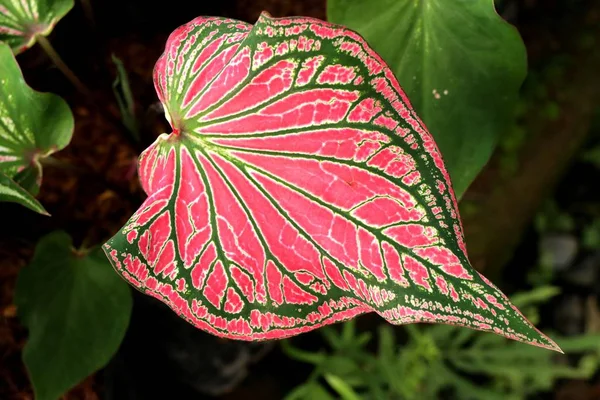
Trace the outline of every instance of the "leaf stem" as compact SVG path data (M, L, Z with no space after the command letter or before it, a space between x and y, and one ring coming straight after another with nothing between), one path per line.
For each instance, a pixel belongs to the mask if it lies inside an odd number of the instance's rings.
M94 30L95 28L95 21L93 9L90 0L81 0L81 4L86 18L90 24L90 25Z
M70 162L51 156L40 158L40 162L44 167L48 166L49 167L53 167L64 170L70 170L75 171L81 173L86 172L86 170L80 167L76 166Z
M87 97L91 99L93 95L89 89L84 85L76 75L65 63L45 36L39 34L35 36L37 41L48 56L57 67L74 86L80 92Z
M79 92L85 96L88 103L98 109L98 110L106 120L120 130L126 133L130 133L128 129L121 121L117 119L98 103L93 93L87 88L70 68L65 63L45 36L37 34L36 39L45 52L57 67L67 78ZM130 140L133 147L141 153L142 150L137 140ZM130 138L129 134L124 136L128 139Z

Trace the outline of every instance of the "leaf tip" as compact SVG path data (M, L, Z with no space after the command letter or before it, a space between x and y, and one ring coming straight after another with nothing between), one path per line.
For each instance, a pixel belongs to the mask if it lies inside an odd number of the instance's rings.
M542 347L559 353L561 354L565 354L565 353L556 342L551 339L547 336L542 334L543 338L545 339L547 343L543 346Z
M263 10L260 15L260 18L258 19L264 18L269 19L273 19L273 17L268 11L264 10Z

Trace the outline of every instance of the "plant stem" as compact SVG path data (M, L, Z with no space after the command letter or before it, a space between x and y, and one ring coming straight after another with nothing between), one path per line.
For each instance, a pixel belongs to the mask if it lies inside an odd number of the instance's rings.
M66 77L76 88L80 92L90 99L92 99L93 96L91 92L79 79L71 69L67 66L51 44L44 35L36 35L36 39L37 41L48 56L58 68Z
M112 124L121 131L125 133L124 137L129 140L133 147L140 153L144 148L140 148L140 143L132 138L127 127L123 123L123 122L117 119L98 103L94 95L79 79L75 74L65 63L45 36L40 35L36 35L36 39L45 52L54 63L75 87L78 91L84 95L88 104L95 107L108 122Z
M70 162L59 159L52 156L48 156L40 159L40 162L43 167L52 167L64 170L70 170L79 173L83 173L88 172L80 167L76 166Z
M90 24L91 28L95 30L95 21L94 16L93 9L91 5L91 1L89 0L81 0L82 7L86 18Z

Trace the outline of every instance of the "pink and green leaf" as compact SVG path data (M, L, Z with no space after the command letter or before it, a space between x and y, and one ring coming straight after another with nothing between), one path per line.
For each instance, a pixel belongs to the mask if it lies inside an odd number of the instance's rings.
M17 54L33 46L38 35L46 36L50 34L57 22L71 10L74 4L74 0L0 0L0 40L9 44L15 54Z
M244 340L284 338L368 312L376 312L391 323L435 322L466 326L555 350L556 344L533 327L509 301L506 296L470 266L451 183L438 148L413 109L390 69L359 35L343 27L308 18L274 19L264 13L254 26L234 20L200 17L177 29L168 40L166 50L155 66L155 85L174 132L162 135L140 157L139 174L148 198L130 220L103 248L118 273L138 289L161 300L194 326L219 336Z

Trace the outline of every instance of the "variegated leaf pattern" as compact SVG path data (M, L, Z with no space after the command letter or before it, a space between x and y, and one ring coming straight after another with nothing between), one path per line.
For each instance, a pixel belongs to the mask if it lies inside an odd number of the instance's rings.
M4 41L10 45L15 55L29 48L35 44L36 35L48 36L58 21L71 10L74 4L74 0L0 0L0 41Z
M47 211L44 208L30 193L4 174L0 172L0 202L11 202L18 203L32 210L41 214L48 215Z
M26 186L27 190L35 194L41 184L42 174L41 159L67 146L71 139L74 125L73 117L69 107L65 101L57 95L49 93L41 93L33 90L27 85L11 50L6 44L0 42L0 172L12 179Z
M148 200L104 247L116 270L136 288L167 303L175 312L200 329L229 339L254 340L287 337L367 312L376 312L393 324L436 322L466 326L555 350L557 345L533 327L495 286L469 266L454 194L439 151L388 67L360 36L348 29L310 18L274 19L264 13L254 26L234 20L200 17L177 29L168 40L165 52L155 66L155 85L174 132L162 135L140 158L139 173Z

